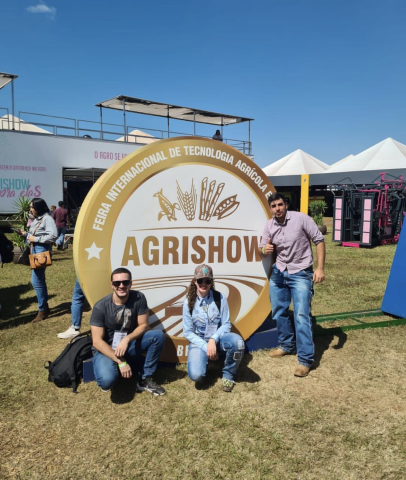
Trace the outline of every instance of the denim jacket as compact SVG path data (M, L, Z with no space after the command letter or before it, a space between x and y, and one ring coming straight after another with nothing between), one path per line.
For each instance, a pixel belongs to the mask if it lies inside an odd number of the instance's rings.
M191 343L197 346L207 353L207 342L205 339L206 325L214 323L217 325L217 331L211 336L217 343L225 333L230 333L231 327L229 309L226 297L221 293L221 307L219 311L214 300L212 290L210 290L209 294L203 298L198 295L196 299L192 314L190 314L187 298L183 306L183 329L184 337Z
M34 244L40 243L41 244L51 244L58 238L56 225L54 219L48 214L44 214L34 220L30 227L27 237L33 235L35 236L35 240Z

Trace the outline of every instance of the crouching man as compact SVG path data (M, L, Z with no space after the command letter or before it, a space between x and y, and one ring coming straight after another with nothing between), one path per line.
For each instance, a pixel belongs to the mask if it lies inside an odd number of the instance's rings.
M137 390L141 392L145 390L150 392L154 395L162 395L166 394L166 390L153 381L152 377L157 367L158 361L164 345L165 337L162 331L150 330L148 319L148 306L145 296L139 291L131 290L131 272L125 268L116 268L111 275L111 287L113 292L96 303L93 309L90 321L93 343L93 364L95 377L98 385L105 392L110 390L118 381L120 376L126 379L130 379L137 364L137 359L146 351L146 356L142 375L137 384Z

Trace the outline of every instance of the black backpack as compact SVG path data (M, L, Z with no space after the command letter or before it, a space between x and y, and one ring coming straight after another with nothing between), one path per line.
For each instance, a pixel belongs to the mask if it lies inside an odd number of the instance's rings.
M49 370L48 381L54 382L57 387L62 388L73 388L73 393L77 393L77 389L83 372L83 361L92 357L92 353L91 349L92 345L92 338L90 332L85 332L70 340L62 352L53 362L47 361L44 365L45 369Z
M13 260L14 255L13 252L13 243L9 240L7 238L4 234L5 233L0 232L0 246L1 264L2 262L1 268L3 268L3 264L6 263L11 263Z
M213 298L216 305L218 309L219 313L221 313L221 297L220 292L217 291L213 289ZM190 313L191 315L193 311L193 307L190 311Z

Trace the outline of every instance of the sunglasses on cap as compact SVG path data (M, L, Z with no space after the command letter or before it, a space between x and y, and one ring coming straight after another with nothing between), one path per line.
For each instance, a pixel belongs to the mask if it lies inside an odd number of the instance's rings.
M199 285L205 284L206 285L211 285L212 281L210 278L200 278L196 280Z
M112 285L117 288L122 284L124 287L128 287L131 283L131 280L124 280L122 281L112 281Z

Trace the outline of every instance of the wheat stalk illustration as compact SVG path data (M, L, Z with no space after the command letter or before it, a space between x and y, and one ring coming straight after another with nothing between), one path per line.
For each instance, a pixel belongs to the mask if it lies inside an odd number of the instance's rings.
M190 192L182 192L182 191L177 181L177 194L179 203L183 212L185 216L188 221L192 221L195 217L196 205L197 197L196 190L194 186L193 180L192 178L192 182Z

